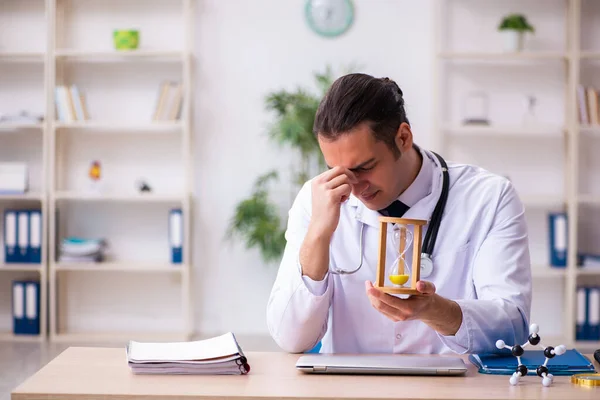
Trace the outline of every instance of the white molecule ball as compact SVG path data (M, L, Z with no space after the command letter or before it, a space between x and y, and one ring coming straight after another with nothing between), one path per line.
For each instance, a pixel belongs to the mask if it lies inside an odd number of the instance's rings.
M552 383L552 376L553 375L549 374L543 378L542 382L543 386L547 387L551 385Z
M564 345L558 345L554 350L554 351L556 355L560 355L565 354L566 350L566 346Z
M496 341L496 347L499 349L503 349L505 346L505 342L503 340L500 340Z
M536 336L539 332L539 328L538 324L531 324L530 327L530 334L536 334Z
M519 380L519 379L518 375L515 373L514 372L509 381L511 385L516 386Z

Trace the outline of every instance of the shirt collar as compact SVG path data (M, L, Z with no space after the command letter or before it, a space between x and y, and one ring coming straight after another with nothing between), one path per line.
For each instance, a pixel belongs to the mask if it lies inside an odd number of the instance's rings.
M414 181L409 186L397 199L412 208L416 203L430 194L432 189L432 178L433 162L423 151L420 147L415 145L415 149L420 152L422 160L422 164L418 174Z

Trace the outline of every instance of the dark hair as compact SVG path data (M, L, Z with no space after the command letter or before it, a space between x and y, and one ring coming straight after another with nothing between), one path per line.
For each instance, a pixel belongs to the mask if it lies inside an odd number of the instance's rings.
M317 110L313 127L313 133L329 139L335 139L341 135L346 133L358 125L364 122L368 123L376 140L383 141L398 157L399 151L395 143L395 137L402 122L409 123L404 107L403 92L395 82L388 78L377 78L363 73L353 73L338 78L331 86L322 100Z

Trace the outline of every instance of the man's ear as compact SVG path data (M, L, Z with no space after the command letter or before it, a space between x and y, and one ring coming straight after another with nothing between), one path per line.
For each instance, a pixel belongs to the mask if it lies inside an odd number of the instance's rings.
M405 152L412 148L413 142L412 132L409 124L403 121L400 125L396 134L395 141L397 146L401 153Z

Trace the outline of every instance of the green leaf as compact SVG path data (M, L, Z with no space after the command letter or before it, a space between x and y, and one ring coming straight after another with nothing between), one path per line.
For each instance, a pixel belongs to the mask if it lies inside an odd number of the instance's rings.
M498 27L499 30L514 30L522 32L528 31L534 33L535 31L534 27L530 24L525 16L521 14L509 14L504 17L500 23Z
M291 91L279 90L269 93L264 97L266 110L274 113L274 120L267 132L270 139L281 146L288 146L300 153L302 161L302 171L292 175L292 182L298 187L311 178L310 160L315 161L320 171L326 167L316 138L313 133L313 128L316 111L323 96L335 80L331 67L327 66L324 72L314 73L318 94L313 94L301 87ZM227 230L228 238L241 237L247 249L258 248L265 262L275 262L281 259L286 245L285 228L277 208L270 199L268 187L270 183L279 179L276 171L271 171L258 177L249 197L237 204Z

